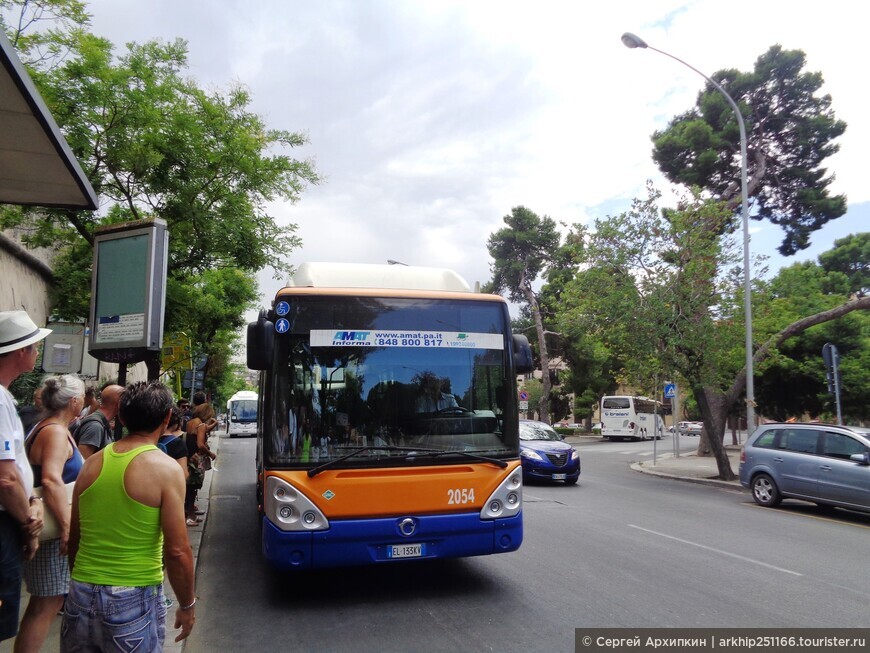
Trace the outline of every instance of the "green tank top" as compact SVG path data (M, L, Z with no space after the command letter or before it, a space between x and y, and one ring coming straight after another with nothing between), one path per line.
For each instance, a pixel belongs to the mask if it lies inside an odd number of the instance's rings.
M116 453L113 443L103 449L103 462L101 472L93 484L81 493L79 501L80 542L71 576L76 581L99 585L136 587L156 585L163 581L162 555L163 551L163 535L160 522L161 512L159 508L147 506L130 498L124 487L124 476L129 463L140 453L158 448L153 445L145 445L124 453Z

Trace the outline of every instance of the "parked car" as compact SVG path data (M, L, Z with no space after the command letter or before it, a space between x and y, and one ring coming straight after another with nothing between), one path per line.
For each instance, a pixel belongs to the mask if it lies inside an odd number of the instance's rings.
M684 421L680 421L677 425L679 429L679 433L683 435L700 436L703 426L702 422ZM667 429L671 434L675 430L673 425Z
M520 420L520 454L524 481L536 480L545 481L563 481L567 484L576 484L580 474L580 454L546 423L529 420Z
M739 473L741 485L750 489L757 504L768 507L776 506L785 498L800 499L816 503L821 506L836 506L870 513L870 429L818 424L782 423L763 425L756 430L746 443L742 452Z
M688 422L685 431L680 431L690 436L700 436L703 429L703 422Z

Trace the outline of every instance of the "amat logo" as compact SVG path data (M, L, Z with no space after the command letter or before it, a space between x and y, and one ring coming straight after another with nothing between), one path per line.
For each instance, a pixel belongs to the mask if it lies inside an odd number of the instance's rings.
M334 341L366 341L368 338L371 332L365 331L340 331L335 333L334 337Z
M335 347L366 347L371 344L369 340L370 331L336 331L332 339L332 345Z

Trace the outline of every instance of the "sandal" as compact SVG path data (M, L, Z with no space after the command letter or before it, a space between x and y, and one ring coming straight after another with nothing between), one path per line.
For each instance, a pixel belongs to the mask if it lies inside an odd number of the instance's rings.
M189 527L196 526L200 524L200 520L192 518L187 518L186 521L186 525Z

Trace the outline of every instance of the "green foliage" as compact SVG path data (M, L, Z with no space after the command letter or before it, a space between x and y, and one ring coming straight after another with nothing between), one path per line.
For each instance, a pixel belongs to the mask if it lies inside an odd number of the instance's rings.
M732 351L741 327L732 314L733 290L718 273L733 260L733 254L722 244L720 236L733 218L721 203L702 200L698 195L686 196L677 209L663 213L658 209L659 193L649 185L646 199L636 199L628 212L597 221L588 235L582 267L562 291L558 327L575 345L574 359L584 359L603 372L600 385L585 383L589 398L612 389L621 382L654 396L662 380L676 373L696 384L724 385L740 366Z
M546 269L559 245L560 238L554 221L548 217L540 217L532 211L522 206L518 206L502 219L507 226L490 235L487 245L489 253L493 260L491 267L493 274L491 283L496 292L504 292L515 302L528 302L528 293L532 284Z
M0 206L0 227L17 226L24 229L28 246L49 246L57 250L54 269L57 282L52 294L55 315L63 319L79 320L88 315L93 237L98 226L148 218L162 218L170 231L165 332L184 331L192 335L198 352L209 355L208 377L218 373L231 357L244 311L258 299L253 273L271 265L278 274L289 269L287 257L300 244L295 225L279 225L267 211L270 201L295 202L307 185L319 181L312 164L284 153L307 143L303 134L268 128L260 116L250 111L251 96L240 84L224 92L206 92L187 73L187 47L184 41L132 43L117 57L110 42L89 32L84 4L75 0L5 0L0 3L2 26L10 35L71 148L100 197L101 211L95 213Z
M33 66L42 61L52 61L63 57L73 46L72 34L77 30L89 24L90 18L85 9L85 3L78 0L29 0L25 2L9 0L0 0L0 26L7 34L25 64ZM33 29L38 25L47 24L46 29Z
M827 391L826 374L821 352L827 342L835 343L840 353L841 401L845 423L855 423L870 421L870 408L866 401L870 386L866 371L870 356L870 317L864 311L855 311L837 320L815 326L782 344L770 358L757 367L761 375L756 380L756 399L767 415L776 419L820 417L826 421L836 421L835 399ZM765 286L761 301L757 301L756 324L760 329L772 333L806 316L824 311L844 303L867 278L862 276L861 264L862 244L866 244L868 234L859 234L836 241L835 247L819 256L820 264L805 262L784 268Z
M870 232L848 235L846 238L836 240L833 249L819 256L819 263L826 272L840 272L848 278L848 294L855 293L865 295L870 293Z
M42 384L45 374L38 371L32 371L20 375L11 383L8 389L18 403L20 407L32 405L33 401L34 391Z
M539 276L546 271L553 259L553 253L560 247L560 237L554 221L546 216L542 218L524 206L513 207L511 214L504 216L503 220L507 226L490 235L487 245L493 261L491 265L493 277L489 287L497 292L505 291L512 300L526 304L530 316L533 320L537 336L540 365L543 372L543 390L538 408L541 421L549 422L549 412L551 396L551 386L548 373L549 367L549 357L545 326L538 299L532 285Z
M528 400L529 410L525 413L531 416L530 419L535 419L535 407L539 405L540 400L543 395L543 385L539 379L532 378L524 381L520 384L519 390L527 392L529 397Z
M776 44L758 58L753 71L721 70L710 76L724 88L739 106L746 125L747 138L749 193L758 219L767 219L783 228L786 235L778 250L784 255L791 255L809 246L811 233L846 212L846 196L829 196L829 186L832 180L823 166L824 161L840 149L833 141L845 132L846 124L833 116L830 95L818 95L824 81L820 73L803 71L807 59L800 50L784 50ZM653 135L655 162L671 182L704 188L733 207L739 206L741 165L739 128L733 109L721 93L708 83L699 95L696 107L674 118L666 129Z
M247 368L243 365L234 363L230 363L225 366L215 384L214 389L214 395L216 403L219 407L225 407L228 400L237 392L243 390L257 391L257 388L247 380Z

